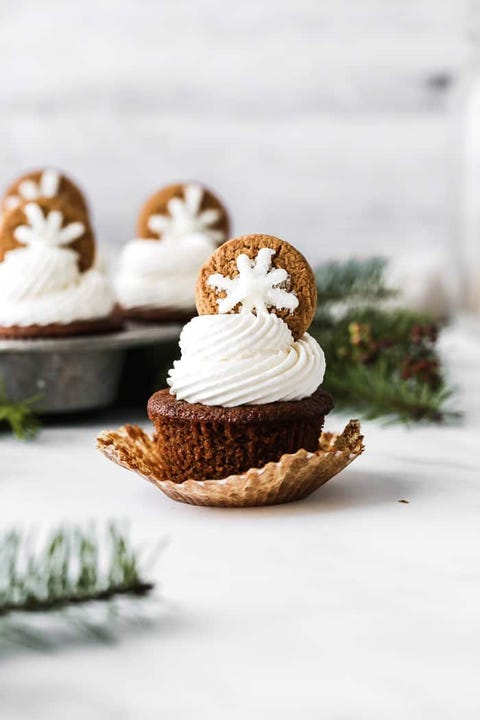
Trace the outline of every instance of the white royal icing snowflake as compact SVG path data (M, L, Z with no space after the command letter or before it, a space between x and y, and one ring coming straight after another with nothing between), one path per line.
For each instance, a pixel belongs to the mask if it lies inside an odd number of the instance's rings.
M295 294L278 286L290 279L287 271L282 268L271 268L272 258L276 251L269 248L260 248L255 260L251 260L247 255L242 253L237 257L236 262L239 273L235 278L226 277L218 273L211 274L206 281L208 285L226 293L226 297L217 299L219 313L227 313L240 304L242 313L253 312L257 314L266 314L270 307L278 310L287 309L292 312L297 308L299 301Z
M40 207L34 203L29 203L25 206L24 211L28 221L29 225L21 225L16 228L14 232L14 237L20 242L27 245L43 244L49 246L59 246L66 245L79 238L84 234L85 230L84 224L80 222L74 222L62 227L63 221L63 214L57 210L53 210L45 217Z
M167 207L169 215L153 214L148 220L148 228L157 235L177 239L189 234L200 233L206 235L216 243L225 239L224 232L211 228L220 218L220 210L212 208L200 211L201 202L203 197L203 189L198 185L191 184L184 187L184 199L175 197L168 200Z
M9 195L5 200L5 208L12 209L17 207L21 204L22 200L35 201L42 197L47 198L52 198L57 195L60 181L60 176L58 172L52 169L47 169L42 172L38 183L31 179L23 180L19 185L17 190L18 194Z

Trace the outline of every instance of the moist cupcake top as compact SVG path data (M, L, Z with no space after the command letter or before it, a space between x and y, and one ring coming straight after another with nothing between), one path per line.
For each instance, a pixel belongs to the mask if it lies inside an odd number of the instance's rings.
M325 369L324 355L317 342L306 332L315 311L316 293L313 272L304 257L288 243L272 236L252 235L232 240L217 250L200 271L196 292L197 308L200 315L185 326L180 337L181 359L175 362L168 379L172 394L188 402L229 407L301 400L312 395L322 382Z
M299 420L313 422L320 414L325 415L329 413L335 405L329 393L319 388L310 396L304 399L301 403L297 401L289 401L226 407L222 406L208 406L203 403L192 403L178 400L166 389L155 392L148 401L148 416L153 421L159 416L169 418L180 422L184 421L197 422L214 422L245 425L253 422L262 424L289 423Z

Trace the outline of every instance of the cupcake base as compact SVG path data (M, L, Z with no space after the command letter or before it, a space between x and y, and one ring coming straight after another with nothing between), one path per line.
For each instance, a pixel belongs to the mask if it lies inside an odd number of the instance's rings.
M360 432L360 423L351 419L341 435L323 433L319 439L316 451L312 454L302 449L291 455L283 455L278 462L268 464L262 469L252 468L241 474L237 474L217 480L195 480L195 474L180 483L171 481L165 474L158 446L154 439L137 426L126 425L115 431L105 431L97 438L97 448L111 461L138 474L152 483L173 500L194 505L218 507L246 507L272 505L304 499L344 469L364 451L363 437Z
M166 389L153 394L148 403L148 414L155 427L155 436L162 462L170 480L181 482L187 477L194 476L198 479L222 478L234 473L243 472L253 467L261 468L269 462L278 460L284 454L294 453L301 448L312 453L318 448L318 440L324 423L325 415L333 408L333 400L329 394L319 389L311 396L299 401L270 403L262 405L247 405L228 408L179 401Z
M105 318L90 320L82 320L70 323L54 323L46 325L16 326L5 327L0 325L0 339L29 339L38 338L67 337L81 335L89 335L100 334L119 331L122 328L123 322L121 318L113 315Z
M176 323L185 324L198 314L195 309L186 311L173 308L154 309L130 308L125 308L118 306L115 311L118 316L128 320L144 323Z

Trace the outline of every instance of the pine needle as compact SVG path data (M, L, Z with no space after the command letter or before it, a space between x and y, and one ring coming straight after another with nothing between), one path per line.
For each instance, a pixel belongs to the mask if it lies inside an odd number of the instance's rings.
M457 419L460 413L445 409L452 392L447 383L436 346L439 329L432 318L425 314L400 308L385 308L382 302L398 294L395 290L387 287L384 279L386 260L378 257L363 261L351 260L344 263L327 263L316 270L318 302L316 317L309 331L318 341L326 354L327 368L323 387L333 394L337 407L351 410L368 419L381 418L403 422L421 421L440 422Z
M383 418L388 421L399 421L407 424L415 421L438 422L453 421L459 417L459 412L444 410L444 405L452 394L451 390L443 386L433 390L428 385L403 380L399 377L393 378L382 363L373 367L359 365L343 367L340 372L327 371L324 385L334 397L337 409L353 409L367 419Z
M126 535L112 522L108 527L107 541L109 548L109 558L104 569L101 568L99 539L94 529L64 528L55 531L47 540L40 551L32 551L28 540L22 532L14 530L0 537L0 617L13 612L31 613L57 610L64 607L83 604L95 601L106 601L118 595L142 596L148 594L153 588L153 584L144 580L141 576L138 556L130 546Z
M34 411L34 405L40 399L40 395L33 396L22 401L12 402L7 398L4 385L0 378L0 425L7 424L18 439L25 440L32 439L37 433L40 427L40 422Z
M331 261L319 266L315 271L318 299L318 306L320 310L324 310L326 304L341 302L362 304L382 301L397 295L397 291L386 287L384 281L384 274L387 263L386 258L374 257L364 260L351 259L344 262Z
M61 622L74 631L74 635L80 631L99 640L112 640L112 622L119 614L118 602L122 600L124 610L126 600L135 605L138 600L150 596L155 584L143 578L140 554L132 548L126 532L112 521L102 533L98 532L94 526L87 528L61 528L51 533L38 549L32 549L32 538L20 530L13 530L0 536L0 649L2 640L11 645L26 645L32 648L49 648L53 643L54 633L45 630L47 616L51 619L49 625ZM43 618L40 629L36 621Z

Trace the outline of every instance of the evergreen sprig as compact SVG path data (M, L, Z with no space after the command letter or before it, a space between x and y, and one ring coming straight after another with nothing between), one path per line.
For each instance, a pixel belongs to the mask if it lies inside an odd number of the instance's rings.
M398 291L385 287L384 276L387 260L380 257L374 257L364 260L350 259L344 262L330 261L318 267L315 272L318 297L318 308L320 312L324 311L327 305L334 303L354 302L360 305L382 301L394 297Z
M22 440L27 440L33 438L37 433L40 427L40 422L34 411L35 403L40 399L39 395L21 401L13 402L7 398L4 385L0 378L0 425L7 424L10 428L16 437Z
M0 639L26 639L28 645L48 645L47 639L37 632L32 632L28 618L51 615L81 627L98 638L110 639L109 623L113 616L115 601L125 598L135 600L150 595L155 585L143 578L139 553L132 548L126 533L118 524L111 522L103 533L99 533L94 526L87 528L61 528L53 532L41 546L39 550L32 549L31 538L20 530L13 530L0 537ZM100 606L107 610L106 614L100 613L101 622L92 623L88 618L89 609Z
M431 316L397 307L385 306L384 302L398 294L385 283L386 260L374 258L364 261L349 260L345 263L329 263L316 270L319 302L315 319L310 331L318 340L327 357L327 369L323 386L334 395L337 407L351 409L369 419L381 417L404 422L421 420L435 422L454 419L459 414L446 409L446 404L453 392L448 386L436 347L439 329Z
M139 566L139 558L131 547L125 534L116 524L109 524L107 538L109 546L109 557L103 570L100 563L100 547L96 529L62 528L52 534L39 552L32 551L27 539L21 531L13 530L0 538L0 617L13 612L43 612L95 601L106 601L118 595L144 596L153 589L153 584L142 579Z
M452 410L446 410L444 406L453 393L443 382L436 388L430 387L427 383L407 381L389 371L384 362L371 366L345 364L336 368L328 367L324 386L334 395L336 408L345 410L353 408L366 419L375 419L380 418L408 423L414 421L442 422L458 418L459 414Z

